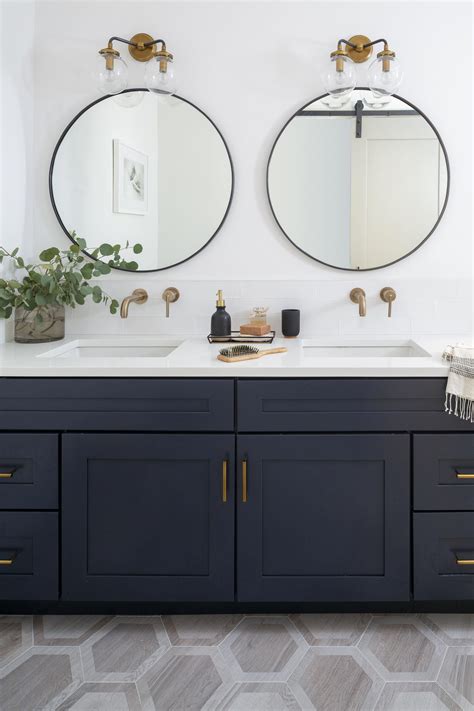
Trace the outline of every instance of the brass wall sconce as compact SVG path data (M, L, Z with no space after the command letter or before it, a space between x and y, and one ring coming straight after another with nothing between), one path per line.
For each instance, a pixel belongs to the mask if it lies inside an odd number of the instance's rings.
M379 100L393 95L400 85L402 78L402 70L394 52L389 48L387 40L383 38L372 41L364 35L353 35L349 40L343 39L338 40L337 49L330 54L329 62L323 73L323 80L329 94L344 101L348 100L357 83L357 72L356 65L367 61L372 55L374 45L383 44L383 48L377 55L368 70L368 85L375 98Z
M100 50L96 78L98 88L101 93L108 95L118 94L126 89L128 85L128 69L118 50L114 48L113 43L120 42L128 45L129 53L134 60L141 62L147 62L144 78L145 85L150 92L165 94L175 94L173 56L167 49L164 39L154 39L151 35L144 33L138 33L129 40L115 36L110 38L106 47ZM159 44L161 49L156 49Z

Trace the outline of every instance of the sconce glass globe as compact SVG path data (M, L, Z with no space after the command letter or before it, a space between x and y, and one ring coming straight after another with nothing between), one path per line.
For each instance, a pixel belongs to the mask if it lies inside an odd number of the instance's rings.
M342 99L348 99L355 87L357 78L356 73L356 68L354 63L347 55L331 56L329 61L322 71L321 77L328 93L335 97Z
M158 56L151 59L147 65L144 79L145 85L149 91L155 93L172 95L176 93L176 88L174 68L172 59L163 60L163 57Z
M100 92L105 95L114 95L119 93L126 89L128 84L128 69L126 64L120 56L114 56L112 66L107 69L107 58L102 55L98 55L96 67L94 74L97 87Z
M377 98L387 97L393 95L398 89L401 83L403 77L403 73L399 61L393 56L379 56L371 64L368 71L368 85L373 95Z

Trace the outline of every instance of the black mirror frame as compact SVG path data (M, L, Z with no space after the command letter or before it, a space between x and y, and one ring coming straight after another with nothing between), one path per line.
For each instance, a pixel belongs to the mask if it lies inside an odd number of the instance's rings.
M432 228L425 238L412 250L401 257L391 262L375 267L371 267L363 269L356 269L348 267L341 267L330 264L318 259L304 250L295 243L284 230L277 217L270 197L269 180L269 174L271 161L276 145L282 134L290 122L302 111L312 104L330 95L326 93L311 100L294 112L291 117L287 120L279 132L272 146L267 164L266 177L266 187L267 195L271 211L276 223L289 242L301 252L311 259L325 266L343 271L360 272L373 271L379 269L383 269L397 263L413 254L430 238L438 226L443 216L446 209L450 192L450 166L447 152L443 141L437 129L427 116L415 105L399 95L392 95L409 106L422 116L431 128L438 139L445 158L447 174L446 193L444 203L437 220ZM369 87L356 87L355 90L364 91L369 91Z
M207 247L221 229L228 215L233 200L235 180L233 163L229 148L220 130L212 119L201 109L192 102L178 95L173 96L188 104L201 113L212 125L220 137L225 148L229 161L231 173L231 185L228 204L220 223L217 228L211 236L201 247L188 257L180 261L165 267L161 267L156 269L144 269L132 270L116 267L112 267L120 272L145 273L160 272L175 267L188 261L194 257ZM61 134L52 154L49 171L49 193L52 206L55 215L63 231L71 242L76 244L75 240L70 235L61 218L54 198L53 183L53 174L56 157L60 147L68 132L71 128L85 112L97 104L107 99L112 98L112 95L106 95L97 99L84 107L69 123ZM133 88L124 90L121 94L136 92L142 92L149 93L146 88ZM80 250L85 254L92 259L91 255L84 250Z

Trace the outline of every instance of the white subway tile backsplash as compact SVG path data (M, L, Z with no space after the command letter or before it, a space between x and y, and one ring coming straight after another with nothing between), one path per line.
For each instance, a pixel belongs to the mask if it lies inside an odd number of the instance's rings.
M128 319L122 320L119 315L111 316L104 307L91 303L74 311L68 309L67 334L161 334L206 336L209 331L211 315L215 309L215 294L218 288L223 289L234 330L248 320L253 306L261 305L269 307L268 320L277 333L281 333L281 309L298 307L301 311L301 335L310 337L319 335L402 336L458 334L463 337L471 334L473 321L472 285L469 280L462 281L453 279L395 280L382 278L378 275L348 274L347 279L332 282L326 279L293 281L249 280L199 280L181 281L164 278L153 280L136 274L135 279L112 278L102 283L109 294L120 300L139 285L150 293L148 302L140 306L131 303ZM358 316L357 306L349 301L349 291L355 286L361 286L367 293L367 316L363 319ZM387 305L380 300L379 293L384 286L392 286L397 292L391 320L387 316ZM180 299L170 306L170 319L166 318L162 291L169 286L176 286L180 292Z

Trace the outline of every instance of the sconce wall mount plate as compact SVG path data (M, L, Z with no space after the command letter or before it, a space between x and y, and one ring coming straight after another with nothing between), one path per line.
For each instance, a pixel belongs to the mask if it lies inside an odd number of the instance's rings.
M129 40L132 44L128 47L130 55L137 61L142 62L148 62L153 56L155 50L156 52L156 45L142 46L153 41L153 37L146 33L137 33Z
M352 48L351 46L347 46L346 52L352 61L356 63L362 63L369 59L373 51L373 46L365 46L370 44L370 40L367 36L361 35L355 35L349 38L350 43L356 46L356 48Z

